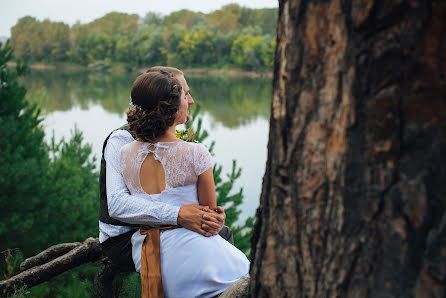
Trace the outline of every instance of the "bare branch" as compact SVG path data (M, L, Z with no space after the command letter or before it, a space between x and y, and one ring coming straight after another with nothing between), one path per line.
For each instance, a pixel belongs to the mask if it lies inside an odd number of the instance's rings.
M21 263L20 268L22 272L33 267L41 265L47 263L48 261L63 255L82 244L81 242L76 242L72 243L65 243L52 246L35 256L28 258Z

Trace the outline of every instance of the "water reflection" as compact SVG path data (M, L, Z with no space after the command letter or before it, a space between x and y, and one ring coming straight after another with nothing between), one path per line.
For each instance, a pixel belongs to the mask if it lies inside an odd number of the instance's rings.
M50 113L56 111L67 111L78 105L82 109L88 109L90 104L100 104L107 112L122 115L128 106L130 88L138 73L99 73L68 71L42 71L34 70L24 80L28 88L29 100L38 101L44 113ZM201 108L212 116L214 120L222 124L226 127L234 128L248 123L260 117L266 120L269 116L269 106L271 95L271 79L259 78L192 77L186 77L192 93L196 102L200 103ZM44 92L44 96L38 95Z
M221 123L226 127L238 127L246 124L260 117L266 120L269 116L271 92L271 80L260 78L236 78L214 77L188 77L188 82L196 101L202 105L205 111L209 112L215 120Z
M68 71L41 71L33 70L29 75L25 77L24 81L28 88L29 97L32 99L36 97L35 94L41 92L42 88L47 95L40 99L39 103L45 113L57 111L67 111L78 105L82 109L88 109L90 104L99 104L108 112L118 114L122 114L128 106L129 90L137 74L105 73L99 73Z

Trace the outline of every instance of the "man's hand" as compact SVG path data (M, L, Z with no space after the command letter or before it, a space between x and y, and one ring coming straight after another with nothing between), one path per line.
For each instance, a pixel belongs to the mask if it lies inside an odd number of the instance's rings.
M189 204L191 205L186 205L180 208L177 221L178 224L185 228L196 232L202 235L207 236L217 235L223 226L225 218L225 213L222 207L217 207L216 211L212 211L206 206L201 206L193 204Z

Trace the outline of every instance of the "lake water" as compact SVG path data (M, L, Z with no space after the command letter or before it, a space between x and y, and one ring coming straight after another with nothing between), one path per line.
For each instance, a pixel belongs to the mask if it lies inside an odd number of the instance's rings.
M259 202L262 180L266 164L271 91L271 80L263 78L233 78L202 76L185 76L196 103L200 105L199 114L203 121L203 128L209 131L209 137L204 142L205 146L215 141L214 151L216 162L223 166L223 172L227 173L231 170L233 158L237 163L242 169L242 176L238 179L234 192L243 187L244 201L241 207L242 212L239 222L254 214ZM75 126L83 132L84 140L92 145L94 154L99 162L104 138L114 129L125 123L125 113L128 107L130 88L138 73L92 73L68 71L40 71L34 70L23 80L28 89L28 100L39 103L45 118L43 123L48 141L53 134L58 141L61 137L69 138Z

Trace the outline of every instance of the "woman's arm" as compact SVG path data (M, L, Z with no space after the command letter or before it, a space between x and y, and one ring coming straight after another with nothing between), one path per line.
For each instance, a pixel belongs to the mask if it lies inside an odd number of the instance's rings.
M214 185L213 170L211 166L209 169L208 169L198 176L198 198L200 206L208 206L210 209L215 211L217 209L216 200L215 183Z

